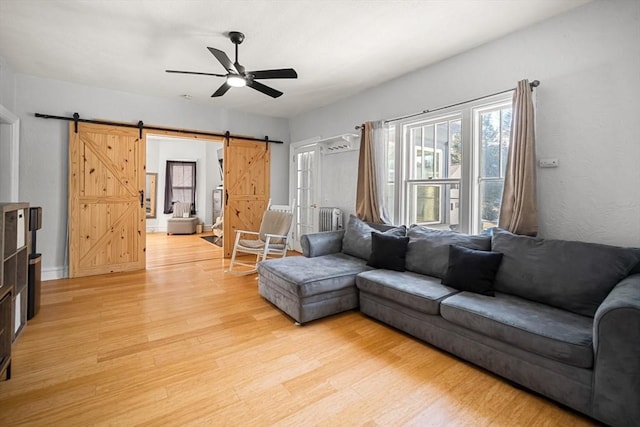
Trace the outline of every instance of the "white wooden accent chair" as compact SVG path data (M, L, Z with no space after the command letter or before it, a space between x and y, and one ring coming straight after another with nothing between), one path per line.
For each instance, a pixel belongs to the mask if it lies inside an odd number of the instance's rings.
M294 201L290 206L284 205L272 205L269 199L268 209L264 212L259 232L240 230L236 230L236 236L228 273L242 275L251 274L257 272L257 263L263 261L269 257L285 257L288 249L287 245L291 228L293 221L293 211ZM255 255L255 261L251 262L243 261L239 261L236 256L245 254Z

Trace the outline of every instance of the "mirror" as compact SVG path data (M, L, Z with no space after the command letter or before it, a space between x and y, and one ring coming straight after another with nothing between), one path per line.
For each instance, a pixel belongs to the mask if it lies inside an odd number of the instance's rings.
M156 218L156 200L157 178L157 173L146 173L146 188L145 192L146 196L145 204L146 210L146 218Z

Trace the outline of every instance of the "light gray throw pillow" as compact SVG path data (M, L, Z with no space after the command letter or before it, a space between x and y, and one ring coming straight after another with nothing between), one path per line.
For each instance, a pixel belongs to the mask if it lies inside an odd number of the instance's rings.
M350 215L343 238L342 245L342 252L346 254L360 258L364 260L368 260L371 253L371 233L373 232L402 237L406 236L406 228L404 225L392 228L383 232L374 228L358 218L354 215Z
M515 235L504 230L496 229L493 234L491 250L503 253L503 259L495 281L495 290L550 305L583 315L593 317L598 307L617 283L628 275L640 260L640 254L636 249L573 241L551 240Z
M491 239L489 236L469 235L457 232L444 230L438 230L413 224L410 227L406 235L410 238L406 255L406 269L416 273L423 274L440 278L444 278L447 272L449 256L449 245L456 245L471 249L487 251L491 250Z

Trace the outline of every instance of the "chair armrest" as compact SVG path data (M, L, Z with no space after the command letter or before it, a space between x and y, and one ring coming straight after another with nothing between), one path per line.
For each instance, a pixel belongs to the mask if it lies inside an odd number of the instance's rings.
M244 230L236 230L236 235L238 236L244 234L259 236L259 232L248 231Z
M626 278L617 284L597 310L594 319L594 349L595 353L593 391L593 409L595 417L612 425L632 425L640 421L640 273Z
M306 257L315 257L340 252L342 248L342 239L344 235L344 230L339 230L335 231L331 231L308 234L301 236L300 243L303 250L303 255Z
M265 237L270 238L276 238L285 239L285 241L288 237L288 235L269 234L268 234L269 233L265 234Z

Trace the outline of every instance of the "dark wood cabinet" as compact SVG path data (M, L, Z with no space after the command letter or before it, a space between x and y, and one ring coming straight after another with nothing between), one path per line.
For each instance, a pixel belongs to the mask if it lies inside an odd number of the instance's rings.
M10 288L1 287L0 290L0 375L4 375L8 380L11 375L11 356L12 334L12 296Z
M2 261L0 265L0 374L5 374L7 379L11 376L11 346L26 324L27 319L28 281L28 255L29 251L28 230L29 205L25 203L0 203L0 254L2 254Z

